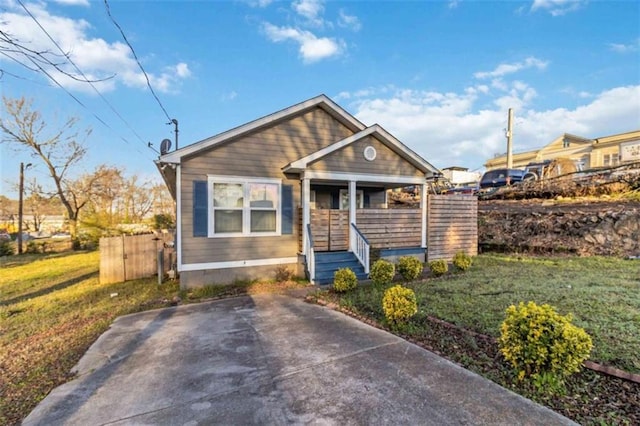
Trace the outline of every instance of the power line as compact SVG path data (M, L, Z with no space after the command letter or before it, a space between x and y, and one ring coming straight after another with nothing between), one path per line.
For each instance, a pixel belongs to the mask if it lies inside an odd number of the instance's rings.
M114 129L110 126L101 118L94 112L92 111L83 103L75 96L70 92L50 74L39 64L34 59L27 56L28 59L44 74L59 87L64 91L81 106L91 113L97 120L114 133L117 134ZM119 136L125 143L130 144L128 140L121 136ZM136 149L140 154L144 155L140 150L136 148Z
M27 8L23 3L22 0L17 0L24 10L47 36L50 40L60 51L66 58L82 76L85 80L109 107L125 124L138 138L142 143L146 143L142 138L135 130L113 106L86 76L83 72L64 50L61 47L56 41L41 24L38 20Z
M110 11L110 7L108 3L108 0L104 0L105 7L108 15L112 22L117 27L121 34L124 40L129 47L140 69L145 77L147 85L155 99L169 121L172 122L172 119L169 115L156 94L151 85L150 80L140 61L137 56L135 51L133 47L128 40L121 27L116 21L112 15Z

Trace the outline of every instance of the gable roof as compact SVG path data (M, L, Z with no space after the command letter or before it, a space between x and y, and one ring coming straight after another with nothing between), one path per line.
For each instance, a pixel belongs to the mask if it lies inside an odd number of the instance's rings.
M354 132L358 132L366 128L366 126L325 95L322 94L308 100L263 117L247 123L214 136L210 137L167 154L160 156L159 163L180 163L183 158L194 154L202 150L208 149L229 140L257 130L266 126L271 125L275 122L284 120L316 107L320 107L348 128Z
M439 170L409 148L388 132L378 124L375 124L357 133L288 164L283 169L284 172L300 172L305 170L308 165L334 152L352 144L369 136L374 136L384 144L410 163L424 173L439 173Z

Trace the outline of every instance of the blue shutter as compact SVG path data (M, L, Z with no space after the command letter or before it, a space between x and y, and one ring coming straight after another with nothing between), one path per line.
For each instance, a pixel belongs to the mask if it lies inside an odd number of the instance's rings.
M208 234L208 188L207 181L193 181L193 237L206 237Z
M281 190L281 215L282 219L281 228L281 234L293 234L294 211L293 194L293 185L282 185Z

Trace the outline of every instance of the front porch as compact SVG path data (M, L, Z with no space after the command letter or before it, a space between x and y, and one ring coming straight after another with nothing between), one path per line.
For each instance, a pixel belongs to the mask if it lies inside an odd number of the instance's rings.
M303 187L303 204L300 210L299 247L300 253L304 255L305 268L308 278L313 282L320 284L328 284L332 282L334 272L343 267L348 267L354 271L359 279L367 279L372 257L396 258L403 255L413 255L424 261L426 248L427 208L426 201L421 198L420 208L407 208L389 209L387 202L387 190L401 190L402 186L416 185L424 195L427 186L415 178L401 186L396 182L365 182L361 184L353 180L346 182L309 182L307 187Z

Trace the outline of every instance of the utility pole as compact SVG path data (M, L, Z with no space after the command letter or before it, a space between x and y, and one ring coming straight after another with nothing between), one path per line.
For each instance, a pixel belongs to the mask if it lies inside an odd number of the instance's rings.
M177 151L178 147L178 132L179 134L178 125L178 120L176 119L172 119L171 122L167 123L168 124L174 124L175 140L175 148Z
M506 134L507 142L507 168L509 169L513 168L512 147L512 143L513 131L512 127L513 123L513 109L509 107L508 114L508 126Z
M25 166L23 162L20 163L19 186L19 195L18 218L18 233L17 240L18 250L18 254L22 254L22 245L23 223L23 203L24 181L24 170L32 165L29 163Z

